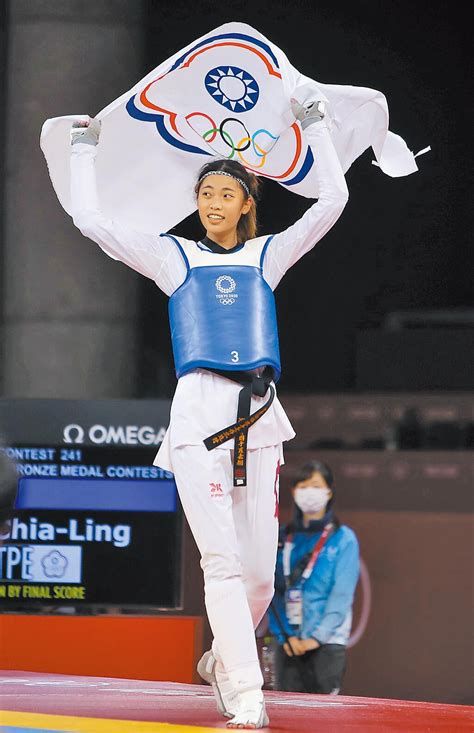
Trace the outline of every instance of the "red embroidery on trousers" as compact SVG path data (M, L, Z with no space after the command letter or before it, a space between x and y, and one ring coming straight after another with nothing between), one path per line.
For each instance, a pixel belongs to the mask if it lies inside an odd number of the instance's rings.
M221 483L210 483L210 491L211 497L219 497L223 496L223 492L222 488Z
M274 517L278 519L279 513L278 490L279 486L280 463L278 459L276 470L275 481L274 485L275 505Z

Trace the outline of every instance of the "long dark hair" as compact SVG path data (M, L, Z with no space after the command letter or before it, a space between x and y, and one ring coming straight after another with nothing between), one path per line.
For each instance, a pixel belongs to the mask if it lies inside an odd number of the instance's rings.
M333 474L329 466L321 461L317 460L311 460L304 464L299 470L295 478L295 484L306 480L312 476L316 472L320 473L325 480L329 488L333 489L334 479Z
M259 186L259 181L257 177L243 166L239 162L227 159L221 159L205 164L198 173L198 179L194 190L197 198L199 192L201 179L206 173L223 171L244 181L249 190L252 201L251 207L248 213L241 216L237 226L237 236L239 244L255 237L257 232L257 220L256 203L258 198ZM246 199L248 193L241 187Z

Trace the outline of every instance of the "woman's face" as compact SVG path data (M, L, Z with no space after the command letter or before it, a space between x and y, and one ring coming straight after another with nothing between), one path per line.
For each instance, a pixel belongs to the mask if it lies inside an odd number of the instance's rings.
M238 182L228 176L216 174L206 177L200 187L198 194L198 210L200 219L208 235L211 239L216 236L223 238L236 231L237 225L242 214L246 214L250 210L252 199L246 196Z
M316 471L311 474L311 476L303 481L298 482L292 489L293 494L296 489L315 488L329 488L325 478L320 472ZM332 498L333 494L330 490L330 495L328 501Z

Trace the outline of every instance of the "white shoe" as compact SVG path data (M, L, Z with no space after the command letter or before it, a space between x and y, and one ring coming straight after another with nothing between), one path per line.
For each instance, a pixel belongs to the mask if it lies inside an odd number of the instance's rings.
M218 712L224 716L230 718L236 714L238 706L238 696L227 677L222 673L216 671L216 659L211 651L206 651L197 664L197 671L203 680L211 684L214 694L217 706Z
M269 725L269 719L266 713L264 697L261 690L253 690L239 693L239 704L237 712L231 720L227 722L226 727L232 729L260 729Z

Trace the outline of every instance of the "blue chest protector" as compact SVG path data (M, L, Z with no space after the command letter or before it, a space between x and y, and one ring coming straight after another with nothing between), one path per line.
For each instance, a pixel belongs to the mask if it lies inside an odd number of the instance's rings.
M224 258L218 265L195 266L189 269L185 282L172 294L169 303L169 316L176 373L178 378L197 367L233 371L246 371L265 366L273 367L276 382L281 372L275 302L273 292L263 277L262 268L240 264L226 265Z

